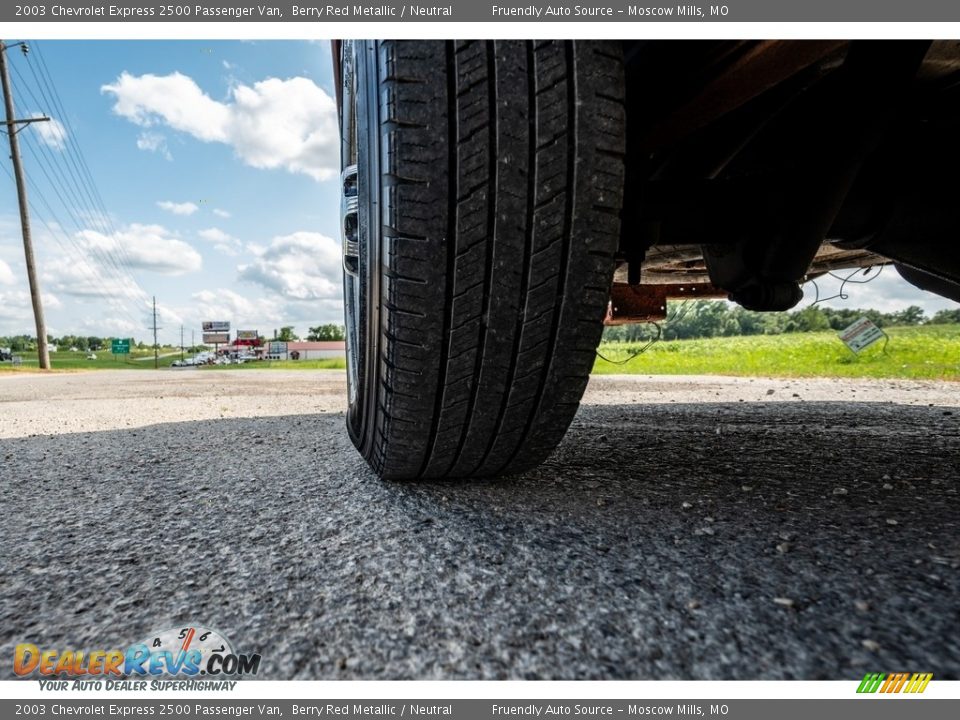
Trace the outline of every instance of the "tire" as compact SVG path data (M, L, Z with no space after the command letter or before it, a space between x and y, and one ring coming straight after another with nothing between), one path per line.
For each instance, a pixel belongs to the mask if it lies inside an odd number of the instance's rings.
M619 235L625 134L622 57L619 43L567 41L370 41L343 43L341 60L342 94L344 265L349 397L347 423L351 439L378 476L390 479L473 477L520 473L541 463L559 443L574 416L591 371L607 305Z

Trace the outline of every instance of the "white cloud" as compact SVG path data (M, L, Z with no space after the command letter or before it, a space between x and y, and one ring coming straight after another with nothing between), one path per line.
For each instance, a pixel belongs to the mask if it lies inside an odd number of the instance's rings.
M66 147L67 134L63 125L56 118L51 118L50 120L31 123L31 127L36 131L41 141L50 148L61 151ZM43 117L42 113L33 113L31 117Z
M241 160L251 166L264 169L283 168L290 172L305 174L317 180L327 179L338 172L339 142L335 101L309 78L299 77L285 79L269 78L251 86L240 84L233 87L226 102L215 101L205 94L192 78L177 72L163 76L148 74L136 77L124 71L115 83L102 86L101 91L115 97L114 112L143 127L150 127L160 124L191 135L204 142L218 142L230 145Z
M318 233L301 231L288 235L273 238L251 264L237 266L240 278L260 285L278 293L289 300L318 300L323 299L340 301L342 297L341 249L337 241Z
M6 285L8 286L16 284L16 279L11 268L6 262L0 259L0 285Z
M198 232L200 237L214 244L215 249L227 255L234 256L238 255L242 245L240 241L215 226Z
M287 302L275 295L255 297L222 287L192 293L190 305L179 311L189 318L186 322L188 327L198 327L203 320L230 320L234 329L258 330L263 336L272 337L272 331L286 325L294 325L300 336L305 336L308 327L327 322L343 323L342 303L339 297L309 302Z
M158 324L166 325L168 331L177 325L185 324L184 313L180 310L157 302L157 316Z
M213 242L218 242L235 241L235 239L227 233L216 227L212 227L199 231L198 235L206 240Z
M41 285L50 287L60 293L87 300L94 300L115 298L127 301L131 298L139 296L141 291L134 281L129 277L117 278L115 273L111 273L101 267L100 263L91 258L85 258L80 262L62 257L57 257L42 263Z
M181 203L170 201L157 201L157 206L164 210L172 213L178 215L188 216L193 214L199 209L198 205L192 202L181 202Z
M98 252L120 257L134 269L140 269L168 275L177 275L200 270L202 266L202 258L192 246L175 236L163 226L132 224L126 228L110 235L106 235L92 230L84 230L77 234L88 253Z
M189 313L198 319L197 325L204 320L223 319L231 321L235 329L259 329L262 333L266 332L263 328L255 327L248 328L239 326L256 326L261 323L280 323L284 317L278 300L274 298L263 298L251 299L231 289L225 288L219 288L212 290L202 290L191 295L192 302Z
M201 140L225 142L227 138L225 129L229 122L229 109L223 104L209 98L191 78L178 72L163 76L148 74L136 77L124 71L114 84L101 86L101 92L112 94L116 100L113 111L139 125L149 127L161 122L174 129L188 133Z
M147 131L143 131L138 136L136 144L139 149L159 153L168 161L172 161L173 157L168 148L166 138L163 134Z
M25 290L11 290L0 293L0 321L4 332L18 332L27 331L31 333L36 332L33 323L33 311L30 293ZM57 296L51 293L41 292L41 301L45 310L55 310L62 307L62 303Z
M147 337L143 326L135 323L130 319L117 316L107 316L92 318L85 318L76 323L72 323L66 331L82 334L87 333L98 336L109 335L119 337L132 337L145 342Z
M896 312L912 305L920 306L929 317L939 310L957 308L957 303L932 293L922 291L902 279L894 267L885 265L878 276L875 269L870 271L870 275L863 275L862 271L846 270L834 273L841 279L855 273L843 287L844 298L837 297L823 301L821 305L837 308L853 308L874 309L884 312ZM816 279L821 299L839 295L842 280L829 276ZM798 308L805 306L815 299L817 292L811 282L804 286L804 298ZM868 279L875 274L875 278L865 283L852 282Z
M223 218L231 218L231 213L225 210L218 208L214 208L212 211L214 215Z

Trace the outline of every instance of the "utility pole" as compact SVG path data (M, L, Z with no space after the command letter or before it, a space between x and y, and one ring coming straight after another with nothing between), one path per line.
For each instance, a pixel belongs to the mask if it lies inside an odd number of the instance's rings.
M180 337L181 361L185 360L184 359L184 328L181 324L180 331Z
M23 43L7 45L0 39L0 76L4 98L5 112L5 121L17 189L26 267L37 335L39 367L44 370L50 370L50 363L46 329L40 292L36 271L29 218L27 192L20 155L17 134L23 127L34 121L49 121L49 117L14 120L14 108L8 69L6 59L6 51L19 45L25 55L28 51L27 45Z
M159 368L158 362L159 358L158 353L159 348L158 344L157 335L158 328L157 323L156 300L155 295L153 298L153 322L152 326L153 334L153 343L154 351L155 369Z

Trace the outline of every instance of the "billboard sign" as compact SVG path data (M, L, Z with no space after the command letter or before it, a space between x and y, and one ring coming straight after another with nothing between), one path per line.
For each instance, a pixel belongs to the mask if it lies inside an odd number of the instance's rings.
M212 333L204 332L202 336L202 340L204 344L225 344L229 343L229 333Z
M205 333L229 333L230 329L230 323L226 321L204 321L202 324L202 331Z
M287 353L287 343L279 341L273 341L269 343L269 355L282 355Z
M259 335L258 331L254 330L253 331L247 330L238 330L236 334L237 335L236 339L240 341L254 341L258 339Z

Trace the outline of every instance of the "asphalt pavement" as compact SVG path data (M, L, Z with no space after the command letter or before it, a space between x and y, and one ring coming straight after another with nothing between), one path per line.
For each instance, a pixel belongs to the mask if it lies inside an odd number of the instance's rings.
M599 380L561 447L543 467L522 477L470 483L391 483L375 478L349 444L338 399L330 407L259 417L214 416L90 430L50 431L0 439L0 548L0 658L10 658L17 642L60 648L122 647L154 631L193 623L218 629L240 650L262 654L261 679L534 679L859 679L867 671L932 671L937 678L960 678L960 411L953 385L938 388L945 402L910 404L898 385L874 386L882 401L860 402L855 394L809 401L771 381L777 396L755 383L715 398L709 379L658 380L659 396L646 403L637 379ZM64 416L97 393L67 396L55 389L20 398L7 378L0 378L0 409L44 401ZM251 396L278 392L268 385L247 388ZM262 372L229 379L256 384Z

